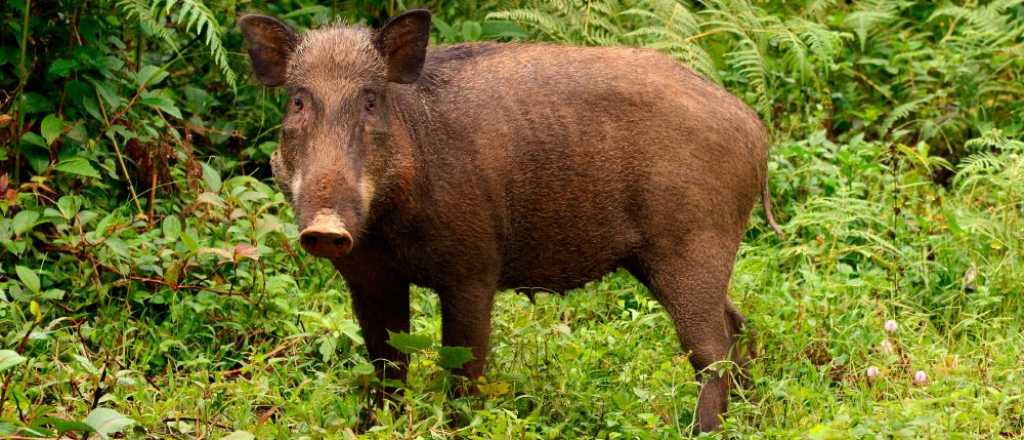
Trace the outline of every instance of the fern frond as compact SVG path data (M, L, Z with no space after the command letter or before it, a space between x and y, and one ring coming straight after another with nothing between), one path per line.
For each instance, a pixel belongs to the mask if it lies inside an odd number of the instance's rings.
M862 51L865 49L867 39L869 35L879 28L885 27L896 20L895 8L890 2L874 0L876 1L864 1L860 3L860 8L847 15L843 21L843 26L852 30L857 37Z
M738 72L748 83L751 88L757 95L756 109L763 113L767 112L770 107L770 100L766 92L768 83L764 59L755 42L749 39L741 40L741 47L726 55L726 62Z
M825 13L830 9L836 6L840 2L837 0L814 0L804 7L801 15L804 17L816 17Z
M119 9L124 13L126 18L138 20L144 31L158 38L165 44L173 50L177 52L177 45L172 31L166 27L158 18L152 7L143 0L119 0L116 4Z
M1009 139L1004 136L1001 130L997 129L992 129L983 133L981 137L968 140L965 144L965 148L969 151L974 151L986 148L1009 152L1024 152L1024 142L1013 139Z
M962 160L958 167L957 173L954 177L953 182L956 186L962 189L970 187L972 189L982 182L991 182L992 175L996 174L1005 168L1007 164L1004 156L998 156L990 152L980 152Z
M880 129L881 133L888 133L897 121L901 120L909 116L913 113L923 104L931 99L931 96L924 98L915 100L901 104L895 107L882 122Z
M236 85L236 74L230 66L227 52L223 45L220 27L214 14L201 0L166 0L163 11L170 16L176 16L176 22L185 24L185 30L204 38L204 42L209 50L214 63L218 67L225 79L226 83L234 89ZM156 0L156 4L164 0ZM172 15L172 9L177 8Z
M234 89L237 85L237 75L230 66L227 51L223 45L220 28L215 15L201 0L117 0L116 5L128 19L137 19L144 31L156 37L174 51L178 50L174 31L165 26L164 20L169 19L173 23L183 26L185 32L193 33L202 39L209 51L214 63L220 71L228 85Z
M1024 0L1001 0L992 2L980 7L968 7L948 5L939 8L929 17L929 21L944 18L949 19L954 22L963 22L958 31L960 35L957 39L963 44L972 44L978 47L994 47L1001 46L1014 41L1024 34L1024 23L1020 20L1013 21L1013 17L1010 10L1024 4Z
M504 11L494 12L487 15L487 19L506 20L518 22L538 30L549 37L558 40L564 40L565 34L559 21L556 17L549 13L531 9L514 9Z

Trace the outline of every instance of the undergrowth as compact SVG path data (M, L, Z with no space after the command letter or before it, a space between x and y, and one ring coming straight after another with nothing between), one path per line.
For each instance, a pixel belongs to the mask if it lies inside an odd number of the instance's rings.
M194 0L11 0L0 7L0 248L0 437L251 438L690 438L698 388L666 315L643 287L621 271L564 296L498 294L489 369L479 397L451 398L446 347L439 347L439 308L433 292L413 288L413 329L398 342L414 353L409 380L398 402L378 409L369 404L374 378L342 281L330 266L298 250L291 209L270 178L267 160L275 149L283 97L254 85L235 21L239 13L255 9L276 15L302 29L342 20L376 25L407 5L397 1L235 3ZM739 95L767 121L775 145L770 157L770 185L785 241L770 233L759 211L752 220L734 270L730 296L749 319L749 334L758 348L750 385L735 391L721 438L1014 438L1024 436L1024 176L1024 2L661 0L426 2L435 13L434 42L530 40L587 45L635 45L663 50Z

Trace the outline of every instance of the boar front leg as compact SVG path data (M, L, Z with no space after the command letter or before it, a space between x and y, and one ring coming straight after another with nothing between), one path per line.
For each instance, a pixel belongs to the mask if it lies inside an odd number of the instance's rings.
M475 386L471 383L483 374L489 348L489 339L491 328L491 308L495 291L495 286L485 286L466 287L441 294L442 321L442 345L451 347L458 346L471 348L474 358L454 372L471 380L469 387L460 387L455 390L462 394L475 392Z
M354 280L348 281L354 311L360 325L366 346L379 378L405 381L409 356L402 353L387 343L389 338L388 332L408 332L410 327L409 290L407 283L381 277L372 281ZM387 395L394 391L393 387L385 387L383 391Z

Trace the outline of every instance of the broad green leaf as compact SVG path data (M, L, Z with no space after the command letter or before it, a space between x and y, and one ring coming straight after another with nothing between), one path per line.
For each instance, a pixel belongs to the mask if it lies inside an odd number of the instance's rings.
M956 235L960 235L963 233L963 229L961 227L956 214L954 210L948 209L944 209L943 213L948 225L950 230Z
M119 136L126 142L132 139L137 139L139 136L138 132L134 131L123 125L119 124L114 124L107 130L104 133L107 137L113 141L117 141L115 135Z
M487 39L504 38L525 38L529 36L522 27L514 22L502 20L489 20L482 23L482 36Z
M12 350L0 350L0 371L3 371L13 367L25 361L27 359L16 352Z
M109 438L109 434L117 433L129 426L135 423L135 421L127 417L112 409L106 408L96 408L88 415L84 421L87 425L91 427L103 438Z
M105 246L119 255L126 258L130 258L129 246L125 242L125 241L118 237L109 237L103 243Z
M69 219L73 218L79 210L80 202L78 198L74 196L63 196L58 200L57 205L62 217Z
M112 232L108 230L120 219L117 216L116 212L111 212L105 216L98 222L95 228L96 231L99 236L104 237ZM97 239L100 237L96 237Z
M27 114L45 113L53 111L55 107L50 98L43 94L34 92L27 92L22 95L22 110Z
M166 425L178 433L186 435L191 434L195 430L195 426L193 422L184 420L172 420L164 422Z
M55 167L56 170L71 174L73 174L88 177L99 178L100 176L98 172L85 158L76 157L63 161Z
M82 422L72 421L49 416L44 416L33 421L33 427L40 427L46 425L52 426L57 429L58 433L61 434L71 431L85 433L95 432L92 427Z
M194 231L188 229L184 229L180 236L181 240L186 246L189 250L193 251L197 251L199 247L198 240Z
M222 209L228 207L224 201L220 196L213 192L205 191L196 197L196 201L202 203L208 204L214 207Z
M120 71L124 66L124 61L117 57L112 55L108 56L99 57L93 60L93 64L99 69L106 72ZM108 74L107 77L113 76Z
M474 359L472 351L469 347L451 346L443 346L438 349L439 358L437 363L442 367L448 369L456 369L461 368L465 363Z
M41 293L40 298L50 300L63 300L65 293L65 291L61 289L51 288Z
M154 86L158 84L168 76L168 72L159 67L151 65L144 65L138 72L136 76L136 81L139 86L142 87Z
M21 138L21 142L23 146L32 146L37 147L40 149L48 151L48 145L45 138L38 134L34 132L25 132Z
M38 223L36 223L40 216L39 212L27 210L23 210L16 214L12 222L12 228L15 234L22 234L31 230Z
M40 280L37 274L32 269L19 265L15 267L15 269L17 274L22 283L31 291L38 294L40 291Z
M82 98L82 107L93 119L98 120L103 120L103 116L101 112L98 104L98 100L93 96L86 96Z
M108 105L107 112L109 113L120 108L123 100L117 92L115 87L109 83L104 81L98 81L90 79L89 81L93 84L94 89L104 102L105 101Z
M26 158L30 166L36 174L44 174L50 165L50 151L45 139L38 133L31 131L27 131L20 137L21 152Z
M176 118L181 119L183 117L180 111L174 103L173 100L166 96L156 93L146 93L138 102L158 109Z
M366 362L362 362L355 365L350 370L353 374L358 375L364 376L374 374L375 370L372 364Z
M279 218L270 214L266 214L257 219L256 226L257 239L262 239L267 234L273 232L280 232L283 225Z
M439 31L442 37L446 40L454 40L456 36L454 29L446 22L435 15L431 17L433 26Z
M71 102L80 103L84 103L84 100L88 98L96 98L93 87L83 80L77 79L72 79L65 82L64 89L67 97Z
M77 122L72 125L67 129L65 131L64 136L75 141L79 143L86 143L90 136L90 135L85 124L81 122Z
M334 355L337 348L337 338L329 336L324 338L319 347L318 352L320 353L321 357L324 362L330 362Z
M58 59L53 62L49 67L48 72L54 76L65 77L72 71L78 67L78 63L76 61L68 59Z
M173 241L177 240L181 232L181 223L177 216L172 214L165 217L162 223L163 234L168 241Z
M483 381L477 385L478 391L482 394L489 397L497 397L506 394L510 391L510 384L503 382L491 382Z
M64 127L64 121L58 116L54 114L50 114L45 117L42 122L40 128L41 134L45 141L47 146L52 145L55 140L63 133Z
M274 151L278 150L278 142L274 141L269 141L259 144L257 149L268 157L270 157Z
M426 335L415 335L402 332L394 332L388 331L389 337L388 344L403 353L410 354L429 348L432 344L432 339Z
M216 193L220 191L222 184L221 178L218 172L212 167L204 162L201 164L203 171L203 180L208 190L214 193Z
M36 174L44 174L50 166L50 154L46 149L31 149L23 150L22 152L26 157L30 166ZM33 133L26 133L26 136L33 135L42 141L42 137Z
M95 375L101 375L102 373L87 357L76 354L73 354L72 357L78 364L83 370L90 374Z
M220 438L223 440L252 440L256 438L252 433L242 430L237 430L228 435Z
M358 345L362 345L364 341L360 332L360 329L358 325L354 320L346 319L341 322L338 326L339 330L346 336L352 340Z
M481 26L478 22L474 21L465 21L462 25L462 35L465 41L474 41L479 40L482 34L482 30Z
M190 86L186 86L182 88L182 90L185 97L185 102L191 113L203 113L212 105L217 102L210 96L209 92L200 87Z
M18 421L0 419L0 439L16 438L19 439L42 438L52 438L56 436L56 433L36 427L31 427L25 426Z

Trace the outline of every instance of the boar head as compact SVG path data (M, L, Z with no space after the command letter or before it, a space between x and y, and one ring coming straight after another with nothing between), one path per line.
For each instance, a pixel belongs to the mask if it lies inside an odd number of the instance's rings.
M255 76L265 86L283 88L289 96L287 110L281 125L280 148L270 159L275 179L293 205L300 231L300 244L310 253L319 257L336 258L348 255L358 243L360 234L372 217L376 202L401 181L411 162L408 142L401 141L405 131L396 96L419 79L424 63L430 28L430 13L425 10L412 10L396 17L378 31L362 27L334 26L308 32L301 36L286 24L274 18L261 15L246 15L240 19L240 26L246 42Z

